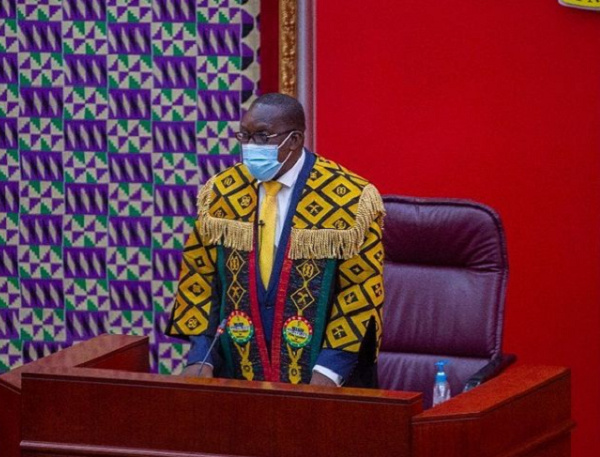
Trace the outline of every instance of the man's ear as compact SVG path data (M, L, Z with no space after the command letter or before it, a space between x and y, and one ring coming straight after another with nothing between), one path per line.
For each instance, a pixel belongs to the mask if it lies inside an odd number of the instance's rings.
M301 149L303 145L304 139L304 133L300 131L294 131L290 139L291 141L291 149L296 150L294 151Z

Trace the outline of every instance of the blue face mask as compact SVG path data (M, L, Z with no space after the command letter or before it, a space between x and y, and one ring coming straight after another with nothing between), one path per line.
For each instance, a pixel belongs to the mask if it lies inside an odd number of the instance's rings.
M290 137L293 132L290 132L284 141L279 145L259 145L251 143L246 144L242 144L242 156L243 162L246 166L251 174L259 181L270 181L280 170L290 157L292 150L283 162L278 162L278 153L280 149Z

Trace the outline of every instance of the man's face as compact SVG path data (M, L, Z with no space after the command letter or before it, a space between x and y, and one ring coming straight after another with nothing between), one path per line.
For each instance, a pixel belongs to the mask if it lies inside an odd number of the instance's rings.
M277 136L268 139L267 144L271 144L280 145L294 129L289 124L285 122L281 115L280 109L274 106L257 104L243 116L240 125L240 131L252 135L259 133L264 133L268 135L278 134ZM288 156L291 150L297 143L293 134L278 151L278 161L283 162Z

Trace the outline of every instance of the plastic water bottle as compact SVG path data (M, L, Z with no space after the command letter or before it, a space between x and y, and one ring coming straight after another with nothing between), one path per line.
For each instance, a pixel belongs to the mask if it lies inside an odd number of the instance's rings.
M444 370L444 366L449 362L445 360L441 360L435 364L437 370L435 380L433 391L433 406L440 404L450 399L451 395L450 386L447 380L447 376Z

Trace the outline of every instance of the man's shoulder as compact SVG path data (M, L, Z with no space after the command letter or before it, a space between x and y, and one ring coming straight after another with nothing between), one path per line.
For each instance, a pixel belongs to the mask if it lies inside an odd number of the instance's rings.
M307 181L307 191L311 191L323 195L327 195L334 202L345 208L350 212L358 210L358 205L360 201L366 199L370 200L374 199L379 201L381 198L378 191L375 186L366 179L332 160L317 156L315 163ZM306 191L303 199L306 200Z
M257 196L256 181L250 174L244 164L236 164L214 175L201 188L197 199L199 230L204 245L222 244L226 247L247 251L253 250L253 232L254 210L257 204Z
M238 163L228 167L209 178L201 187L199 195L205 195L205 203L210 203L222 197L228 199L234 194L244 190L253 191L256 180L249 172L246 166L241 163Z
M373 223L381 226L385 210L382 199L377 189L364 178L333 161L318 156L308 178L293 219L289 256L293 259L322 258L330 258L347 259L357 255L368 231Z
M334 178L345 179L362 189L370 184L368 180L350 170L334 161L317 155L313 171L326 174Z
M242 163L237 163L222 170L215 174L207 181L205 185L222 185L227 188L236 187L240 187L244 185L252 185L256 180L249 172L246 166Z
M198 196L198 211L199 215L210 213L214 217L226 219L237 219L247 222L251 221L251 213L257 202L256 180L249 172L245 165L238 163L223 170L212 176L200 189Z

